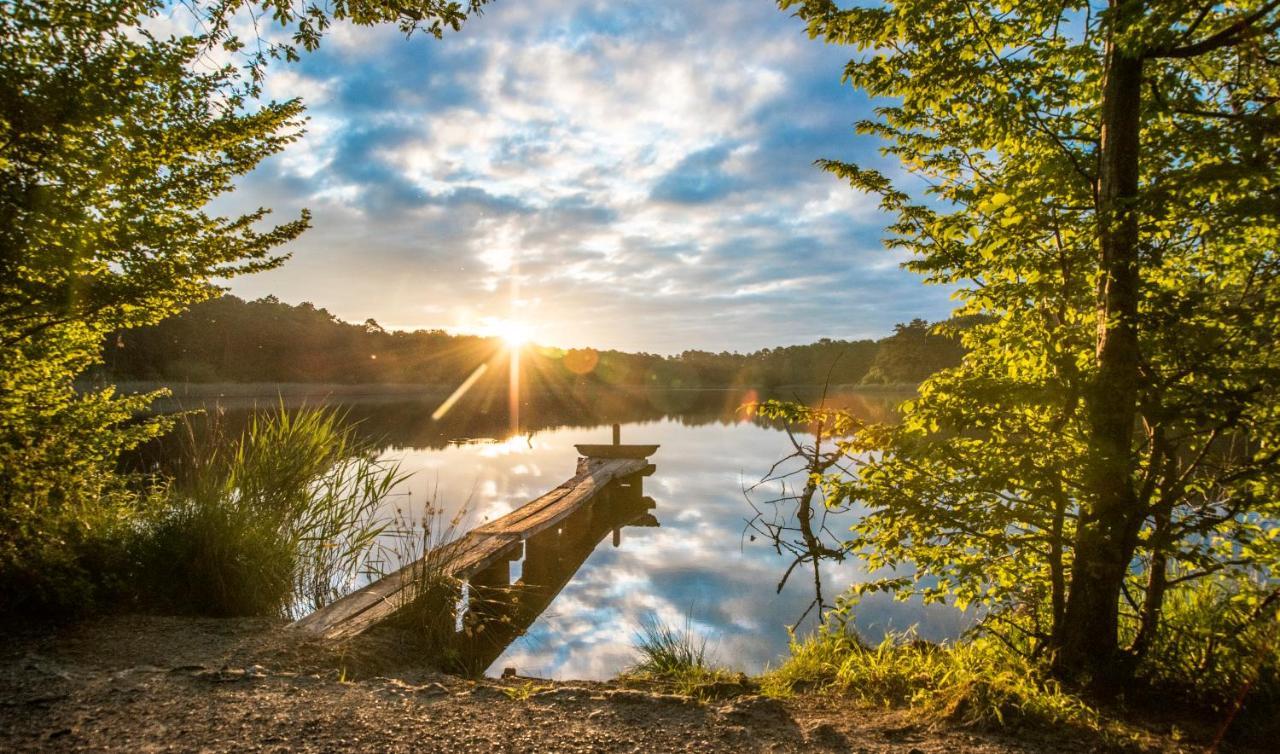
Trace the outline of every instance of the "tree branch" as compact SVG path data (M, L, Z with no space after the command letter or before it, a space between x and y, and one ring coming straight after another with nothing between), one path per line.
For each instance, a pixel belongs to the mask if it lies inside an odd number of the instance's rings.
M1254 29L1254 24L1269 14L1280 6L1280 0L1271 0L1252 13L1241 17L1226 27L1197 42L1178 47L1156 48L1145 53L1145 58L1169 58L1182 59L1195 57L1217 49L1235 44L1251 33L1256 34L1265 34L1280 28L1280 19L1262 28Z

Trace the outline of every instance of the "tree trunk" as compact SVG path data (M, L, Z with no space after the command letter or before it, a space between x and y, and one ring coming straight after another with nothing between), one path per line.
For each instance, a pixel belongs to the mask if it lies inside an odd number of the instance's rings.
M1105 54L1107 59L1103 89L1098 197L1100 270L1098 296L1097 375L1085 398L1091 457L1086 496L1078 525L1071 584L1054 662L1057 672L1068 677L1088 677L1102 687L1119 679L1125 664L1119 662L1118 626L1120 594L1144 515L1135 489L1132 446L1138 388L1139 360L1136 320L1138 297L1138 198L1142 57L1115 45L1116 30L1136 8L1124 1L1113 7L1112 29Z
M1135 660L1140 660L1146 654L1158 632L1168 580L1168 541L1170 537L1171 517L1171 507L1162 501L1155 512L1155 529L1152 536L1148 581L1140 615L1139 630L1129 651Z
M1054 491L1054 511L1050 535L1049 552L1049 563L1051 587L1051 614L1050 645L1054 646L1060 641L1065 610L1066 594L1065 566L1063 557L1065 544L1063 533L1066 513L1069 501L1065 491L1059 489Z

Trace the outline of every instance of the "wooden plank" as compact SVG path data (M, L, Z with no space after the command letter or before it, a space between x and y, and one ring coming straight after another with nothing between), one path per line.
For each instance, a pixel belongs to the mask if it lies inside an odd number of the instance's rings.
M505 532L519 532L522 538L530 537L555 525L572 513L593 497L611 481L623 474L611 475L601 477L590 476L582 483L572 489L553 505L546 506L533 515L523 519L513 528L496 529ZM627 462L627 467L634 465Z
M375 599L352 600L352 604L328 617L322 616L308 623L302 623L322 614L328 608L323 608L294 625L331 639L342 639L356 636L380 622L391 617L413 596L414 563L396 572L391 578L396 582L392 591ZM465 578L495 560L500 554L520 541L518 537L490 535L475 537L467 536L456 544L466 545L463 554L449 566L450 574L458 578ZM332 607L350 599L354 593L328 606Z
M621 444L610 445L598 444L577 444L575 446L579 453L590 458L646 458L654 454L660 446L655 444L651 445Z
M447 572L457 578L464 579L497 561L516 544L557 524L592 499L614 480L646 471L650 467L646 460L630 458L611 459L580 458L575 475L558 487L513 511L475 530L447 546ZM295 627L330 638L345 638L357 635L395 613L412 596L410 591L418 562L403 567L395 572L316 611L294 623Z
M571 487L564 488L562 494L545 504L536 506L527 505L476 530L477 532L506 533L519 533L522 538L528 538L558 523L614 480L643 470L647 463L630 459L620 459L596 463L593 458L586 473L575 477L576 483Z

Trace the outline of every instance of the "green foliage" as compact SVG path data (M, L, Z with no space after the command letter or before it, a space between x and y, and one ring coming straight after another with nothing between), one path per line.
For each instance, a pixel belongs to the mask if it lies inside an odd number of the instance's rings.
M1250 697L1247 712L1254 718L1269 717L1273 723L1280 708L1280 604L1258 601L1256 590L1241 589L1240 584L1223 578L1191 581L1186 587L1173 589L1166 598L1164 620L1142 667L1143 676L1153 683L1183 697L1207 700L1220 710L1231 710L1246 692Z
M187 474L151 494L158 498L151 519L139 534L140 577L151 599L170 609L209 615L279 615L298 618L349 592L367 564L385 524L379 523L378 510L402 478L396 466L377 461L372 449L358 442L340 412L326 408L306 408L292 413L281 410L255 417L243 435L233 442L203 441L191 453Z
M32 2L20 0L0 7L0 142L0 360L6 368L0 391L0 513L7 531L1 576L27 582L13 597L57 611L90 605L106 573L99 552L120 547L119 531L138 504L112 474L117 454L164 430L164 422L130 423L131 416L146 405L147 397L117 399L111 390L80 396L72 388L72 379L97 360L100 340L108 330L152 322L214 292L210 278L264 269L278 262L268 251L302 231L306 218L259 234L251 228L264 213L233 219L210 217L202 208L238 176L292 140L300 107L295 101L250 110L226 100L234 74L195 66L200 44L193 38L158 39L140 31L141 20L160 11L155 2Z
M988 639L943 646L915 640L908 636L886 636L877 646L868 646L847 630L829 625L803 640L793 639L790 656L781 666L765 674L761 680L763 693L775 696L788 696L799 691L830 691L849 695L871 704L887 706L911 706L927 718L976 727L998 727L1024 720L1051 724L1070 723L1096 727L1096 712L1049 677L1046 668L1035 664Z
M100 360L100 345L106 333L153 323L218 293L217 280L276 267L284 258L275 251L307 228L308 215L264 230L265 208L232 219L213 215L205 209L239 177L301 136L302 104L259 101L261 77L268 58L296 58L292 44L265 42L253 54L232 29L251 27L260 34L262 12L292 35L293 43L312 50L332 18L367 24L395 21L408 33L418 28L434 35L458 26L481 2L337 3L322 8L284 0L214 0L173 6L156 0L16 0L0 4L0 223L0 444L0 599L5 605L58 612L86 608L105 596L132 519L142 504L113 473L119 454L164 431L165 421L131 422L152 395L118 399L111 389L78 396L72 381ZM165 36L152 31L160 20L180 20L187 11L192 32Z
M528 681L516 686L512 686L502 687L501 690L510 700L523 702L529 701L535 693L555 688L550 685L539 685L532 681Z
M960 314L974 323L958 334L967 352L961 363L926 381L898 427L868 427L846 449L858 470L826 479L828 501L861 500L869 509L848 544L885 577L863 587L981 607L984 630L1061 660L1061 669L1128 676L1142 664L1160 630L1167 588L1207 577L1228 579L1243 600L1261 603L1278 595L1280 492L1280 135L1276 109L1280 99L1280 7L1273 3L1022 2L983 6L958 0L843 7L827 0L781 0L807 22L810 35L857 48L844 78L882 102L859 131L883 139L883 151L924 182L926 197L914 197L866 166L824 160L821 165L859 190L878 195L895 218L887 244L912 253L907 266L931 282L956 286ZM1120 648L1120 624L1136 626Z
M233 180L298 138L302 106L298 100L247 107L234 68L199 65L205 40L195 37L156 38L142 30L146 19L161 12L159 4L148 0L125 2L19 1L0 8L0 33L8 42L0 56L0 140L4 145L0 173L0 266L0 332L8 346L69 322L83 323L98 337L109 329L152 323L215 292L211 279L267 269L283 261L270 250L295 237L306 227L306 217L262 233L254 230L266 209L236 218L214 217L203 210L210 200L231 188Z
M114 472L114 461L121 448L133 446L163 431L164 421L132 421L133 414L145 406L150 396L118 398L109 390L81 397L71 386L69 375L95 357L91 341L79 333L64 338L46 337L40 344L26 343L0 350L5 366L0 373L0 611L15 615L25 613L74 613L94 609L117 594L118 579L127 569L127 551L132 522L142 504ZM68 325L63 328L84 331L83 325Z

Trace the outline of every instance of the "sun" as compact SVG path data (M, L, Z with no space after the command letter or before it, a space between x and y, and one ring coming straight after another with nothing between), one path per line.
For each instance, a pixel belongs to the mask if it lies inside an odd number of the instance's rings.
M530 329L523 323L509 320L497 323L495 327L495 332L505 343L510 349L518 349L528 344L531 338Z

